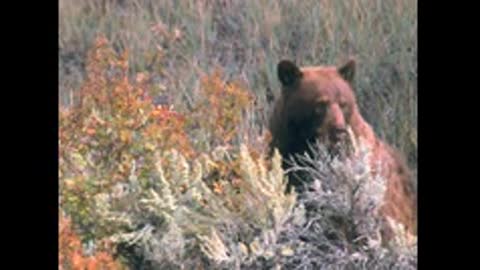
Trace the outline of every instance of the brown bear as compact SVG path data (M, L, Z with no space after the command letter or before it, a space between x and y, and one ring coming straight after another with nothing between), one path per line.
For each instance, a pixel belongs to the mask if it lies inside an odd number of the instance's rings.
M284 159L283 166L285 170L289 168L289 163L284 160L296 154L301 154L310 151L309 144L317 141L326 146L333 155L338 147L339 143L347 141L347 128L351 131L354 137L367 142L368 146L372 149L371 164L381 163L380 170L374 170L373 173L381 173L386 181L386 189L381 213L404 225L409 233L416 235L416 196L410 172L402 156L391 147L377 137L371 127L360 114L352 86L353 79L355 74L355 61L352 59L340 67L330 66L299 67L291 61L285 60L280 61L277 67L277 74L282 86L281 97L276 101L269 125L271 136L270 150L278 149ZM297 187L301 185L301 179L296 178L289 174L289 186ZM391 239L392 235L391 230L387 229L383 233L384 239Z

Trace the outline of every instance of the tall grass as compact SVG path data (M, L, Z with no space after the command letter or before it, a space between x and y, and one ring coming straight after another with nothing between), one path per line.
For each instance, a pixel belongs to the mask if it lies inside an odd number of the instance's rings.
M129 49L130 73L147 72L152 75L159 88L166 92L177 106L187 107L199 98L198 91L201 75L218 67L223 68L226 81L233 78L241 79L257 98L257 109L253 120L263 126L270 108L269 96L279 96L279 84L275 74L276 63L283 58L290 58L303 65L339 64L350 55L356 57L359 64L355 87L362 112L378 134L406 154L412 167L416 167L417 84L417 0L400 1L386 0L381 1L363 0L346 1L314 0L293 1L289 0L206 0L192 1L112 0L94 1L60 0L60 51L60 98L62 107L72 105L75 90L85 77L84 62L86 52L98 33L104 33L118 51Z

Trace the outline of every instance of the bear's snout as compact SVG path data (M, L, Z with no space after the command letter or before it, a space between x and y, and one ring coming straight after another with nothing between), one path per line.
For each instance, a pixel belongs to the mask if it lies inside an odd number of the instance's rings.
M342 141L346 138L347 132L346 128L342 127L335 127L331 128L329 135L331 141L336 142Z

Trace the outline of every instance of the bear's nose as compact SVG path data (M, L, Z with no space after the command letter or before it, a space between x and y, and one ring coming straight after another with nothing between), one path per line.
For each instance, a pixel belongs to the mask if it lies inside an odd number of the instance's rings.
M347 133L347 130L345 128L341 127L333 127L330 132L330 136L332 140L337 141L344 139Z

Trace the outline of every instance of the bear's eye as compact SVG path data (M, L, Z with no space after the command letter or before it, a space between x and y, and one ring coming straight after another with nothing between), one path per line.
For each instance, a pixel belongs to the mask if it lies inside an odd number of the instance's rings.
M341 102L339 105L341 110L347 118L351 115L351 109L349 104L345 102Z
M327 102L318 102L314 110L315 114L318 116L324 115L327 107Z

